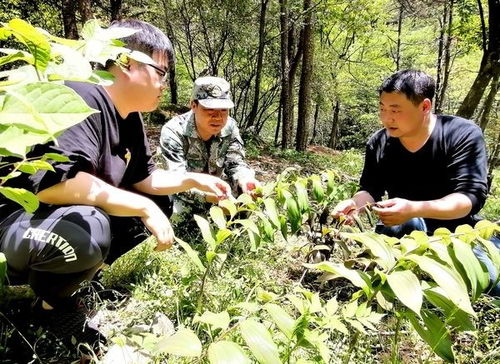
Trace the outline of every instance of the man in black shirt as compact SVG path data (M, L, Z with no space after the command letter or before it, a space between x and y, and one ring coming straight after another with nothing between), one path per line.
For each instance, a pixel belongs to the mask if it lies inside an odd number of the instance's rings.
M487 194L487 162L484 138L479 127L472 122L455 116L435 115L432 111L432 101L435 90L434 80L424 72L413 70L402 70L391 75L380 88L380 117L384 128L373 134L367 143L364 166L360 182L360 189L352 198L338 203L333 212L334 216L344 216L349 220L366 206L371 205L383 224L377 228L377 232L399 237L416 229L432 233L439 227L445 227L452 231L461 224L475 224L474 215L483 207ZM498 276L496 270L491 277ZM388 198L381 200L386 193ZM490 262L491 268L495 268Z
M44 171L25 178L24 182L17 178L10 181L36 193L41 205L35 213L31 214L0 199L0 249L7 257L9 279L13 282L28 282L38 297L33 310L41 324L57 335L93 344L99 338L98 331L87 325L86 320L75 320L75 315L82 317L72 295L83 280L92 278L104 261L110 262L139 242L135 230L128 228L140 220L157 239L156 250L165 250L172 245L174 235L167 216L171 213L170 195L194 188L211 193L221 199L228 196L231 187L217 177L199 173L179 173L155 169L140 112L155 110L165 88L169 65L174 61L173 49L169 40L159 29L147 23L134 20L122 20L111 25L135 29L135 33L123 39L131 53L121 55L117 61L108 63L105 68L115 76L114 84L105 87L93 84L68 82L68 86L75 90L91 107L99 111L66 131L57 139L57 146L51 143L34 148L32 156L54 151L68 156L72 161L53 163L55 172ZM133 51L142 53L143 62L136 61L132 55Z

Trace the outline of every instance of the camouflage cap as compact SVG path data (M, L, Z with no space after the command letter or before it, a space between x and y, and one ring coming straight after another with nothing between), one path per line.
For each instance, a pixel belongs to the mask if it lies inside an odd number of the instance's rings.
M224 78L207 76L209 77L200 77L195 80L192 93L191 100L198 100L203 107L211 109L229 109L234 107L234 104L231 99L230 85Z

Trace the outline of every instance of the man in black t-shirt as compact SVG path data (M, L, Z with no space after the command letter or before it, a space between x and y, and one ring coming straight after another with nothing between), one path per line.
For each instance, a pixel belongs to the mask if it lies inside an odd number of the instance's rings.
M424 72L413 70L403 70L395 73L385 80L380 89L380 117L384 128L373 134L367 143L364 166L360 182L360 189L352 198L338 203L332 214L337 217L343 216L348 220L369 205L379 217L382 224L377 227L377 232L399 237L418 229L432 234L438 227L445 227L452 231L461 224L475 224L474 215L483 207L487 194L487 162L484 138L479 127L472 122L455 116L435 115L432 111L432 101L435 90L434 80ZM489 261L490 274L493 281L499 276L495 268ZM385 194L387 199L382 200Z
M58 336L67 338L70 345L72 335L79 341L92 345L100 339L96 328L89 327L73 295L83 280L92 278L104 261L110 262L131 248L145 237L135 228L140 221L157 238L156 250L165 250L173 244L174 235L167 216L171 213L171 201L169 195L195 188L212 194L221 200L230 194L229 184L216 177L199 173L178 173L155 168L140 113L154 110L158 105L165 88L169 65L174 61L173 49L169 40L160 30L150 24L134 20L121 20L111 25L135 29L135 33L123 39L130 51L104 67L115 76L114 84L107 86L70 82L66 84L73 89L93 108L99 111L66 131L58 138L58 145L50 144L36 146L30 156L39 156L51 151L69 156L70 162L53 163L54 171L44 171L22 179L11 179L14 186L27 188L36 194L42 205L33 215L4 200L0 200L0 249L7 257L9 281L14 282L28 282L38 297L33 307L35 319Z

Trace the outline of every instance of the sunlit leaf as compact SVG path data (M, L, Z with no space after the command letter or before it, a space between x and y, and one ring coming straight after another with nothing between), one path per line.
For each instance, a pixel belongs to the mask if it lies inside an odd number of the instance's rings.
M279 220L277 212L276 205L274 200L270 198L268 198L264 200L265 210L265 212L270 219L274 226L279 229L281 226L280 220Z
M406 257L418 264L421 269L431 276L434 281L445 291L449 299L450 299L459 307L466 312L474 316L477 316L472 308L468 294L466 285L461 276L457 272L442 264L426 256L419 256L412 254Z
M295 186L297 194L297 203L300 213L303 213L309 210L309 200L307 190L303 184L299 181L295 182Z
M282 332L286 335L288 339L292 339L295 320L281 307L275 304L269 303L264 306L264 307L271 317L273 321Z
M452 238L453 248L452 253L456 258L456 264L460 265L464 270L472 292L472 296L474 301L489 287L489 274L487 269L481 264L472 250L472 247L468 244L457 238Z
M236 214L237 212L237 209L235 203L229 199L224 199L226 200L222 200L218 203L220 207L228 211L232 219Z
M199 253L191 248L191 246L187 243L180 239L176 237L175 238L176 242L185 250L188 256L191 260L201 272L205 272L205 267L201 261L199 257Z
M397 271L387 274L387 280L389 285L394 293L403 304L412 310L418 315L420 315L420 311L422 304L422 289L419 281L416 275L410 271Z
M264 325L252 319L248 319L240 323L240 332L245 342L257 360L262 364L268 364L281 363L279 356L278 349L269 332Z
M251 362L241 347L237 344L233 342L229 341L218 341L210 345L208 349L208 359L211 364L247 364L251 363Z
M214 234L210 226L208 221L204 218L198 215L194 215L194 218L201 231L203 238L208 245L209 245L210 249L211 250L215 251L216 247L216 241L214 237Z
M367 274L363 272L346 268L344 265L332 263L333 262L323 262L315 264L303 264L306 268L317 269L331 273L337 274L349 280L356 286L360 288L369 296L371 289L371 283L369 278Z
M178 356L194 357L198 357L201 355L202 347L200 340L192 330L184 328L180 328L176 333L171 336L167 337L163 339L157 344L156 351L161 353L165 353Z
M0 186L0 193L9 199L21 205L27 212L32 213L38 208L39 202L36 196L31 192L27 190L19 188L7 187Z
M219 229L225 229L226 227L226 220L222 209L218 206L212 206L209 212L212 219Z
M409 318L412 325L421 337L431 348L435 353L445 360L450 362L454 362L454 355L452 349L452 342L448 331L445 324L439 319L439 317L430 311L426 310L421 311L424 324L422 325L414 314L410 312L407 313L407 317Z
M392 267L395 263L395 259L391 249L389 245L385 241L382 236L373 232L365 232L363 233L343 233L342 236L352 239L364 245L370 250L374 257L380 258L378 261L384 269L388 269Z
M6 276L7 268L7 261L5 255L2 253L0 253L0 289L2 289L4 281Z
M217 314L210 311L205 311L201 316L197 316L193 319L193 323L201 322L210 325L214 329L220 329L225 330L229 327L230 319L228 312L224 311Z

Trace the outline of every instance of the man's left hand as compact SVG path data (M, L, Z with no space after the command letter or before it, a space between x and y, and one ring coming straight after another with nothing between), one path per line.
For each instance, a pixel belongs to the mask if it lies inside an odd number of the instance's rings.
M399 225L403 223L416 216L414 214L414 207L412 201L400 198L394 198L379 202L371 208L375 211L384 225L389 226Z
M242 193L246 193L253 197L255 193L255 189L260 186L260 182L254 178L245 178L238 180L238 184L242 191Z

